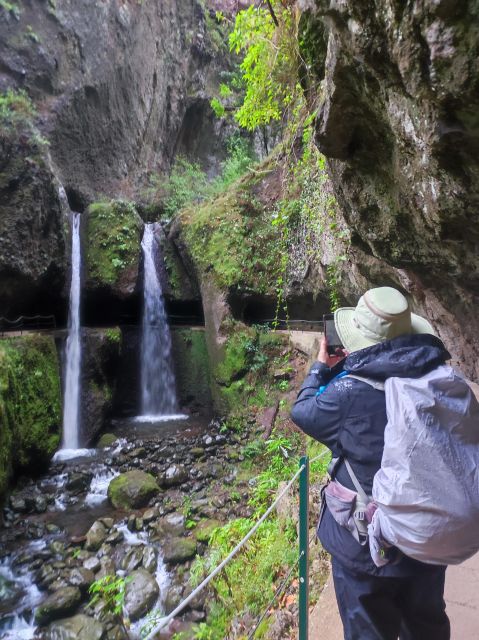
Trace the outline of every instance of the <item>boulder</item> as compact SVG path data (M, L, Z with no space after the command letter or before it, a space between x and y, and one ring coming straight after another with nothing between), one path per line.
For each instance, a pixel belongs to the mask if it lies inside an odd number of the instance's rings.
M216 519L202 520L193 531L193 534L197 541L200 542L208 543L214 530L222 524Z
M191 538L174 538L166 542L163 548L164 562L172 564L183 563L195 556L197 548L197 542Z
M127 510L140 508L146 506L152 497L153 497L159 492L159 488L153 476L144 472L138 470L134 470L122 474L111 481L108 488L108 497L113 507Z
M98 442L97 443L97 448L104 448L111 447L116 441L118 439L116 435L111 433L104 433L100 438Z
M73 586L79 587L81 591L86 591L90 586L94 582L95 578L93 571L89 570L84 567L77 567L72 570L68 578L68 582Z
M142 563L143 559L143 546L135 546L130 548L124 556L121 561L121 568L129 573L139 568Z
M157 568L158 560L158 554L156 550L153 546L146 546L143 550L142 565L149 573L153 574Z
M159 596L160 592L157 582L146 570L141 568L131 573L125 591L125 610L132 621L138 620L151 610Z
M185 467L181 465L172 464L170 465L161 479L161 485L165 487L170 487L180 485L188 479L188 473Z
M106 638L104 626L96 620L83 614L79 614L71 618L62 619L50 624L43 635L44 640L103 640Z
M66 484L66 489L71 492L75 494L83 492L88 490L90 486L91 481L93 477L93 473L77 473L79 472L71 474Z
M38 607L35 612L35 622L40 625L45 625L52 621L74 613L81 601L81 591L76 587L71 586L61 588L46 598Z
M96 551L100 548L102 544L106 539L108 535L108 530L101 521L95 521L89 530L86 535L86 539L85 548L90 551Z

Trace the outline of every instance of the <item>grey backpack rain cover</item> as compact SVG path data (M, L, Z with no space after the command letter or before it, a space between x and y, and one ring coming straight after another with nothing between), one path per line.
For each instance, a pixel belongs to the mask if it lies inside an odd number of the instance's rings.
M385 444L381 467L374 477L373 498L378 507L370 527L370 534L379 532L384 539L410 557L429 564L459 564L479 550L479 405L471 389L463 378L450 367L443 365L421 378L389 378L385 385L388 422L385 431Z

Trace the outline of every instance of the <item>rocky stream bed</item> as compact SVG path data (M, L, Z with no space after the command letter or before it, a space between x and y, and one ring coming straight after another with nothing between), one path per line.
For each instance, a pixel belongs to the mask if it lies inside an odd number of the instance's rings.
M242 460L242 442L248 438L248 433L223 432L219 423L192 419L161 424L113 423L112 434L104 435L99 446L84 457L51 464L48 474L34 480L20 480L4 506L4 525L0 533L0 639L88 640L105 639L120 640L127 636L116 618L101 612L101 602L92 607L88 590L93 582L106 575L127 577L124 607L130 626L130 638L139 638L151 612L160 615L168 614L191 590L188 580L191 562L195 555L204 554L212 529L233 517L250 515L245 500L248 494L248 481L238 479L238 461ZM203 620L206 616L205 595L195 599L175 629Z

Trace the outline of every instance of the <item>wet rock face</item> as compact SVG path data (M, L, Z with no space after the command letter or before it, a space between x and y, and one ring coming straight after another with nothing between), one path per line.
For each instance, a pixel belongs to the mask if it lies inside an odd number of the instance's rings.
M60 298L65 284L67 265L66 236L67 218L63 213L57 185L51 170L46 163L41 150L32 140L30 135L4 131L0 139L0 301L1 315L12 319L21 314L29 315L58 313L61 308Z
M405 6L400 1L330 3L318 0L316 17L326 29L327 52L324 58L323 38L318 40L317 53L324 63L325 93L316 124L316 140L321 151L328 157L330 173L347 225L351 229L353 246L367 259L358 262L358 270L371 282L377 278L376 258L384 264L386 276L410 291L419 309L428 311L456 359L464 358L467 374L477 374L477 345L468 350L464 345L477 334L478 322L473 311L479 287L477 272L477 201L479 194L479 33L478 8L472 3L462 2L428 1ZM457 323L461 326L464 337L457 338Z
M115 194L113 186L125 180L130 184L150 165L167 166L171 158L190 103L202 97L209 74L217 73L213 58L218 54L209 37L205 12L201 4L193 0L178 3L171 0L159 3L126 3L116 0L99 3L89 0L80 7L72 0L57 4L39 4L28 1L22 4L18 19L4 10L0 27L0 55L3 85L20 84L43 101L44 128L51 142L51 154L73 199L84 205L93 193ZM36 38L27 38L32 31Z

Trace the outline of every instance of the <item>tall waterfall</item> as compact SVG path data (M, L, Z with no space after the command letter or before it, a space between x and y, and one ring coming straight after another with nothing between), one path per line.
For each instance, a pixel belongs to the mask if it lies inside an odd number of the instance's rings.
M146 224L142 241L142 248L144 260L144 286L141 354L141 379L142 399L141 408L142 418L156 418L165 416L180 417L175 415L178 410L171 353L171 336L166 316L160 279L156 267L155 254L158 250L158 245L155 241L156 224Z
M66 356L63 410L63 437L62 448L67 449L78 449L80 436L79 431L80 427L79 419L80 381L81 351L80 336L80 299L81 285L80 281L81 263L80 236L80 214L73 212L72 239L72 269L70 293L68 325L68 336L66 346Z

